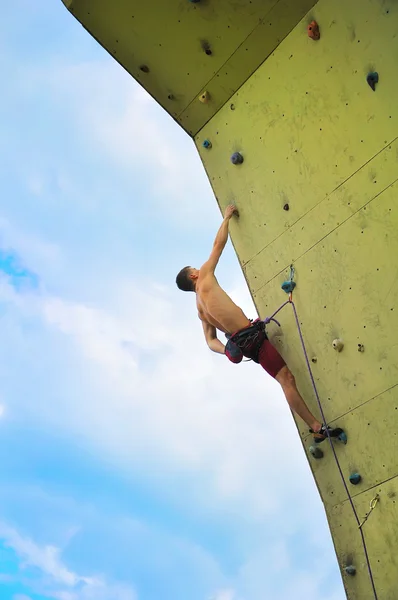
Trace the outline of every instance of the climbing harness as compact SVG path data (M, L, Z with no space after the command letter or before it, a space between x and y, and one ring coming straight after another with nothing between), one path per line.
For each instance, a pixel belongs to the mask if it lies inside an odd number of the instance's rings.
M308 354L305 344L303 335L297 311L292 296L296 284L293 280L294 274L294 268L292 264L290 267L290 279L286 281L282 285L282 289L287 293L289 293L289 297L271 316L264 319L265 326L273 320L280 328L280 324L275 317L286 305L290 304L292 307L302 348L310 378L322 418L324 424L326 425L326 419L323 408L312 371ZM341 467L336 453L328 427L326 427L327 437L340 475L350 504L360 532L366 563L373 592L374 600L378 600L372 571L366 543L362 528L365 523L376 506L379 499L377 494L370 504L370 510L361 522L352 499Z
M261 319L257 319L248 326L230 336L229 343L231 342L241 350L245 356L250 357L254 362L259 363L259 352L265 340L268 339L265 329L265 323Z

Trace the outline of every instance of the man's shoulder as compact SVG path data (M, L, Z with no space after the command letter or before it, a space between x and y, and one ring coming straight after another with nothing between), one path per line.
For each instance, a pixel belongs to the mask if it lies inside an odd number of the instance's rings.
M214 287L214 281L212 277L205 275L204 277L200 278L201 277L198 278L197 287L197 294L199 294L199 297L207 295L210 290Z
M198 282L199 284L203 284L203 282L210 283L217 282L214 272L206 268L206 262L199 270Z

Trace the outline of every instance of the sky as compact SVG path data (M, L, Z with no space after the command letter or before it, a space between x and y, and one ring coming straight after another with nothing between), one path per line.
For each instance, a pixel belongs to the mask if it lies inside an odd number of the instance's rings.
M235 365L207 349L192 297L175 288L175 274L186 264L198 266L207 259L221 215L192 141L79 25L59 0L16 0L3 6L0 27L0 64L4 79L0 99L0 327L0 595L3 600L305 600L310 597L337 600L345 598L324 511L290 413L278 385L253 363ZM220 282L251 317L257 316L230 243L216 271Z

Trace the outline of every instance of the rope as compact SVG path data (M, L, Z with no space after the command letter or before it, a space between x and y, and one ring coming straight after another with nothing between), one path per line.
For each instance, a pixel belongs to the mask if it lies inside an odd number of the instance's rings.
M264 323L269 324L272 320L280 326L279 322L274 318L287 304L291 304L294 314L301 343L311 381L320 411L326 429L328 440L346 492L349 501L359 529L365 556L368 571L375 600L378 600L377 594L376 590L365 539L362 527L363 523L362 524L359 518L354 503L352 499L341 468L327 425L327 423L323 408L312 371L301 328L296 308L292 298L292 293L289 294L289 299L280 306L271 316L264 319Z

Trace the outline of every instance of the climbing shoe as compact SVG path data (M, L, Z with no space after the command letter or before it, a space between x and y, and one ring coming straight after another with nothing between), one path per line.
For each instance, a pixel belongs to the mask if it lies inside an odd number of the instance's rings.
M332 438L337 438L345 444L347 441L347 437L344 431L340 428L333 428L329 426L322 425L321 429L317 433L311 429L309 430L313 435L314 441L316 445L322 442L330 436Z

